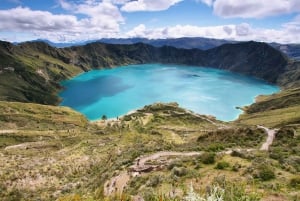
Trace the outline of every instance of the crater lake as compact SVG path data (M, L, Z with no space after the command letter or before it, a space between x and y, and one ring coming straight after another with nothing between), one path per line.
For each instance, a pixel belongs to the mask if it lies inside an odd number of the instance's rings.
M279 91L279 87L267 83L259 79L252 77L226 71L210 68L194 66L151 64L121 66L113 69L93 70L79 75L69 80L63 81L64 90L59 94L62 99L61 105L70 107L82 113L90 120L95 120L99 119L104 115L108 118L115 118L126 114L131 111L156 102L177 102L179 106L199 114L214 115L218 120L228 121L236 119L242 111L235 108L248 105L254 102L256 96L262 94L266 95Z

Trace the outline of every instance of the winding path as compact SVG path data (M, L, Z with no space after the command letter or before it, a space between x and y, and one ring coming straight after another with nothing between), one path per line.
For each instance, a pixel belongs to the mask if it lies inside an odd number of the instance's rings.
M176 156L180 157L184 156L188 157L195 156L203 154L203 152L182 152L164 151L159 152L149 155L145 156L141 156L135 159L134 164L128 168L129 169L121 172L121 173L107 181L104 186L104 194L107 196L111 195L115 193L122 193L127 184L131 177L139 176L143 173L159 170L166 166L171 159L166 158L169 157ZM262 151L268 151L270 146L275 138L275 135L278 129L270 129L260 125L257 126L257 127L265 130L268 136L266 140L262 145L260 149ZM218 153L231 154L233 150L229 150ZM257 149L244 149L248 152L254 151ZM156 161L156 164L148 164L149 161ZM234 149L240 151L242 149Z
M193 156L202 154L202 152L178 152L162 151L163 152L158 152L151 155L147 156L138 157L135 161L134 165L130 167L132 167L134 169L142 168L148 166L145 163L148 161L152 160L156 160L162 157L175 156Z
M131 177L139 176L143 172L148 172L162 168L162 167L167 165L166 161L167 159L161 161L161 164L157 164L153 165L151 164L147 164L148 161L157 160L163 157L178 156L182 157L183 156L188 156L186 157L200 155L204 152L181 152L161 151L163 152L158 152L147 156L143 156L136 158L133 165L129 167L128 171L124 171L122 172L105 183L104 188L104 192L105 196L112 195L115 193L122 193L122 192L126 186Z
M268 151L271 144L272 144L275 137L275 135L278 130L279 129L270 129L260 125L257 126L257 127L265 130L268 136L266 142L262 144L261 148L259 149L263 151Z

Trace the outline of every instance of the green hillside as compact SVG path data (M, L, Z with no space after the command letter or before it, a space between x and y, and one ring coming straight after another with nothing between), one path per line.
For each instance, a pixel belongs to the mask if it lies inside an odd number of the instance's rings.
M209 117L195 114L180 108L175 104L157 104L146 106L134 113L114 121L102 121L91 123L87 122L81 115L67 108L32 104L1 102L0 143L1 164L0 179L1 197L5 200L73 200L103 200L105 196L109 196L113 200L119 200L130 195L138 195L150 199L158 199L161 194L165 196L164 200L171 200L170 192L175 191L175 197L179 198L184 196L191 182L196 192L203 195L207 186L218 186L226 189L226 196L234 198L245 196L253 200L266 199L279 196L283 201L299 197L297 184L293 183L300 171L298 161L299 152L295 148L300 145L299 133L300 129L299 125L288 125L280 129L280 138L276 139L268 152L259 150L266 137L265 131L257 127L217 121ZM168 155L147 162L147 169L141 171L139 177L125 176L135 172L132 168L138 157L146 156L163 152L167 154L196 152L196 156L184 157ZM107 193L109 184L118 175L128 182L120 198L112 198L120 195L118 190ZM116 187L121 188L121 180L116 180ZM231 190L238 191L237 194L232 194ZM291 133L292 129L296 129L296 134ZM288 153L289 158L284 157Z
M188 196L201 197L206 201L217 195L226 200L300 200L300 194L300 96L298 63L289 60L281 53L266 44L251 42L221 46L207 51L178 49L171 47L156 48L145 44L123 45L113 45L94 43L83 46L58 49L41 42L24 43L16 45L0 41L0 192L1 200L75 200L147 200L162 200L166 201L185 200ZM283 89L279 93L268 96L259 96L256 103L243 108L244 112L236 121L230 122L217 121L214 117L197 114L179 107L176 103L154 103L116 120L102 120L91 123L82 115L66 107L55 106L60 102L57 93L61 88L59 82L85 71L97 68L104 68L137 63L155 63L153 62L187 64L214 67L252 75L280 85ZM270 141L271 134L275 132L275 138Z
M28 42L15 45L5 42L0 42L0 100L27 102L31 102L45 104L57 105L60 101L57 94L61 87L59 82L74 76L82 72L94 69L108 68L125 65L147 63L171 63L211 67L228 70L254 76L279 85L283 87L294 87L299 86L299 72L298 63L288 60L286 56L272 47L264 43L250 42L223 45L219 47L204 51L196 49L188 50L165 46L159 48L140 43L129 45L117 45L97 43L92 43L82 46L78 46L67 48L54 48L43 42Z

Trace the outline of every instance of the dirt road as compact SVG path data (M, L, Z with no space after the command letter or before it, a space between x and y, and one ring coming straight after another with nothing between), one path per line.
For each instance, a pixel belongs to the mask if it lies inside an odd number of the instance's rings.
M259 149L263 151L268 151L271 144L272 144L275 137L275 135L278 130L279 129L270 129L263 126L258 125L257 127L260 128L264 129L266 132L268 136L266 142L262 144L261 148Z

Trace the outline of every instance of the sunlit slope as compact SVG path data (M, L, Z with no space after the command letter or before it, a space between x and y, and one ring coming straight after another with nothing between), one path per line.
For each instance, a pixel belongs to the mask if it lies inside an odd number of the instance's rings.
M0 153L1 157L0 186L0 194L3 200L31 199L50 200L70 200L74 199L85 200L121 200L125 197L131 198L138 195L147 198L159 199L160 194L165 195L165 200L171 200L170 193L175 189L178 200L185 196L184 192L192 183L197 193L202 194L208 186L219 186L226 189L226 197L239 199L243 197L252 198L256 200L263 198L267 200L277 196L284 200L288 200L300 195L297 191L297 175L300 170L297 161L298 150L293 148L299 146L299 129L294 127L283 127L268 152L259 149L266 140L266 133L261 129L256 127L218 121L208 116L195 114L178 107L176 103L168 104L155 104L144 107L134 113L113 121L102 121L90 123L81 115L65 107L46 106L35 104L0 102L1 117L0 122ZM107 193L110 189L110 184L116 178L127 179L126 188L120 193L122 197L114 197L115 193ZM141 169L138 177L125 177L133 172L138 159L149 156L154 158L147 161L145 170ZM116 187L120 187L121 180L116 180ZM273 185L278 186L279 190L269 189ZM296 134L291 134L292 129L296 129ZM166 155L161 158L155 158L160 155Z
M266 125L272 127L279 127L287 125L298 125L299 127L300 121L300 88L295 88L293 89L285 90L279 93L273 95L267 96L260 96L257 98L257 102L251 105L244 108L245 114L241 115L237 121L238 122L243 123L249 125L257 125L261 124Z

